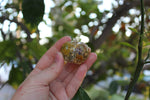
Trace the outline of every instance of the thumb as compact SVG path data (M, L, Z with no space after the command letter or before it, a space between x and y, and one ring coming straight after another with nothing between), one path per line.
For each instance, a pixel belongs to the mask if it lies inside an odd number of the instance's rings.
M49 67L40 72L39 74L35 76L35 80L37 80L43 83L43 82L47 84L48 84L52 81L58 77L63 68L64 64L64 60L62 55L59 51L56 55L54 63Z

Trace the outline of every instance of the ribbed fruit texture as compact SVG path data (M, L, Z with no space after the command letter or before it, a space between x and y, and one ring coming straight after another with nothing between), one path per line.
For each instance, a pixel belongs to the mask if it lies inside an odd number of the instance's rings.
M71 63L78 64L82 64L88 57L91 51L91 50L85 43L81 42L73 41L71 41L66 43L62 46L61 51L62 53L65 61Z

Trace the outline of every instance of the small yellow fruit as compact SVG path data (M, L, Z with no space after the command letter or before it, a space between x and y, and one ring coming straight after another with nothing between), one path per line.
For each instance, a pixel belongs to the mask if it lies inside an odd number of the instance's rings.
M85 43L81 42L73 41L71 41L66 43L62 46L61 51L63 55L64 59L64 60L70 63L78 64L82 64L88 57L91 51L91 50Z

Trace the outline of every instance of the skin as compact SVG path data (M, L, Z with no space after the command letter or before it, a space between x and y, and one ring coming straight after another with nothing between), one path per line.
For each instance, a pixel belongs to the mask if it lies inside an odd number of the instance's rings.
M96 54L91 52L88 58L82 65L68 64L70 63L64 64L64 60L62 54L60 53L60 49L65 42L71 41L71 38L67 36L65 36L56 42L42 57L37 64L35 68L28 76L24 81L19 87L15 93L12 99L13 100L71 100L75 94L82 83L87 71L90 68L97 58Z

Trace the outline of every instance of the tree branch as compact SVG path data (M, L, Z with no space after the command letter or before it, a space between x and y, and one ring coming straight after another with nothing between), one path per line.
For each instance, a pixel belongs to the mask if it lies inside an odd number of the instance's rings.
M7 17L5 16L1 16L0 18L2 22L5 20L9 20L10 22L14 22L19 26L23 29L21 30L24 30L27 35L27 40L28 42L32 41L32 39L30 35L31 35L31 33L26 26L22 23L17 21L17 19L15 19L15 18L11 20Z
M130 83L129 86L127 93L125 97L125 100L128 100L136 83L140 75L140 73L144 65L144 61L142 59L142 47L143 45L142 46L143 42L144 26L144 7L143 0L139 0L142 2L140 2L141 6L141 17L142 15L141 20L141 28L139 37L138 50L138 61L137 65L133 78Z
M120 17L123 16L127 15L127 14L129 10L130 9L134 7L140 6L140 1L138 0L130 1L128 0L124 2L124 4L114 11L114 13L112 17L107 21L106 26L102 32L102 34L99 38L92 42L93 45L95 50L99 48L100 48L100 47L105 40L112 34L112 28ZM150 6L150 4L149 0L144 0L145 6ZM96 27L98 28L97 25Z
M150 61L146 61L144 64L150 63Z
M9 82L6 82L2 84L0 88L0 91L5 85Z
M150 56L150 50L149 48L147 56L144 61L146 62L144 63L146 63Z
M3 31L4 30L0 29L4 42L6 38L6 36Z

